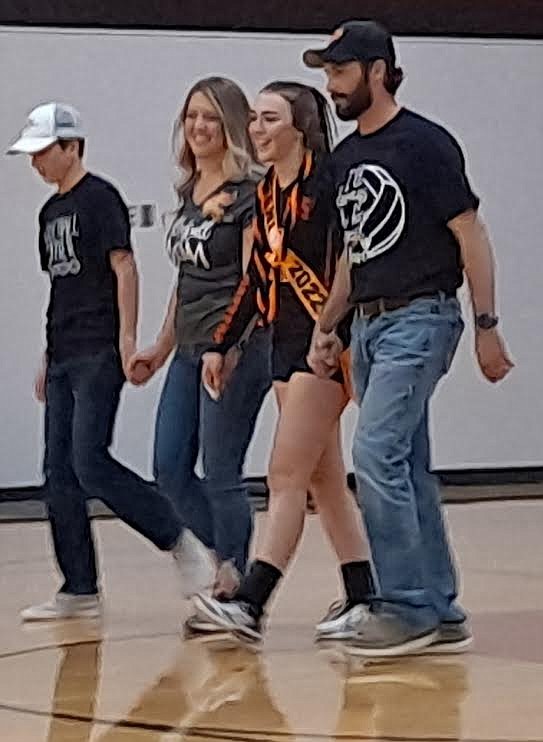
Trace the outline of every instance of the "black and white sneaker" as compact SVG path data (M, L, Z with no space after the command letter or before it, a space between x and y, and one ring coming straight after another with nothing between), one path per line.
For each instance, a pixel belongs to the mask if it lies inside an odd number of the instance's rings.
M327 613L316 627L315 639L317 642L336 641L346 640L354 637L360 630L361 626L367 618L369 610L369 606L365 604L352 604L346 601L337 601L331 605Z
M225 636L228 632L223 628L218 626L214 623L204 620L195 612L187 618L183 624L183 637L186 639L198 639L204 641L213 641L217 639L221 636Z
M214 624L218 628L225 630L239 638L252 643L261 641L262 637L261 620L255 616L249 605L243 602L234 600L222 601L204 594L198 594L194 599L194 605L199 620Z

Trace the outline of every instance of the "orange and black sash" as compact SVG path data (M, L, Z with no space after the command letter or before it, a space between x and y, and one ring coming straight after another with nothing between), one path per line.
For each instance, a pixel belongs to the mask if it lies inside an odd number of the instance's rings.
M281 216L279 216L280 202L280 188L277 176L273 170L271 176L260 183L257 192L262 220L266 236L267 247L265 257L271 268L270 277L271 282L270 293L275 299L275 312L277 304L278 281L288 283L294 290L299 300L313 320L317 322L329 294L328 289L309 265L303 261L301 257L288 247L289 237L304 206L302 187L303 183L313 170L313 154L308 151L304 156L297 179L288 198ZM352 397L350 370L350 354L348 350L341 354L340 364L343 372L346 392Z
M281 189L275 172L272 168L257 187L257 205L253 228L254 242L247 276L243 279L223 320L215 332L214 341L226 349L233 342L246 323L248 305L255 306L265 325L273 322L279 310L279 294L281 281L290 284L309 315L316 322L330 292L324 282L307 263L288 246L292 231L299 217L303 215L308 205L303 189L304 181L312 174L314 167L314 156L308 150L304 155L297 178L281 210ZM350 361L348 351L341 355L341 365L345 381L346 392L350 395ZM322 248L328 251L332 249L330 239Z

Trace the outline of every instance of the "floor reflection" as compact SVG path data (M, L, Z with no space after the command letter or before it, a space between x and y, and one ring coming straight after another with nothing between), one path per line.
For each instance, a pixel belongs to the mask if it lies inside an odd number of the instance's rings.
M282 661L281 653L265 655L240 647L226 650L195 642L173 641L174 649L170 665L135 699L129 710L114 718L100 712L100 682L103 669L103 648L100 640L62 647L56 677L47 742L92 742L125 742L138 739L155 742L172 739L194 736L201 740L227 738L228 734L263 735L268 740L303 737L313 733L333 739L401 738L416 735L428 738L455 740L462 737L461 704L469 688L466 666L462 659L415 658L366 664L359 660L339 661L337 656L320 653L310 657L324 673L332 674L339 703L318 693L303 699L304 730L294 728L280 707L270 682L268 668ZM323 703L338 709L336 721L329 729L316 729L313 721ZM122 669L109 667L108 673L118 673L119 683L130 683ZM141 651L136 640L126 643L126 652ZM295 698L299 676L292 678L292 692ZM301 664L307 655L299 654ZM291 690L288 675L284 680Z

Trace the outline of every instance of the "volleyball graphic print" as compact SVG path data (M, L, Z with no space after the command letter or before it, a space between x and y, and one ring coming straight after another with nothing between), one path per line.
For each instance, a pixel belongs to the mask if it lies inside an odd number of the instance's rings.
M402 235L406 224L406 205L404 195L400 187L388 171L379 165L361 164L349 169L345 182L339 187L336 202L341 219L345 243L351 265L362 264L384 253L394 247Z

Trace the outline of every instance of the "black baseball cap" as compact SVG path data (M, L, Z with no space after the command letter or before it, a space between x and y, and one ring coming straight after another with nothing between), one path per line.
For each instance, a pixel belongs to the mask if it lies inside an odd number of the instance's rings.
M338 27L334 32L328 46L323 49L311 49L304 52L303 57L304 64L311 68L322 68L326 63L339 64L355 61L367 63L378 59L382 59L395 66L396 57L391 34L382 26L374 21L349 21Z

